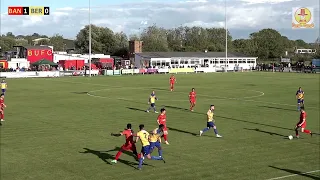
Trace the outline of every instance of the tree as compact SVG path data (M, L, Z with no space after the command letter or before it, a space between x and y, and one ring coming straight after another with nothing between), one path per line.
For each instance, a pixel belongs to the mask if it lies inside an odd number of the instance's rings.
M15 39L15 45L18 46L27 46L28 45L28 41L25 39Z
M66 45L64 42L64 39L62 35L56 34L55 35L51 37L49 41L49 45L53 46L55 51L65 51Z
M141 40L143 41L143 51L150 52L154 52L169 51L168 43L167 38L167 30L163 28L158 27L155 25L153 25L144 30L144 31L141 36Z
M237 39L232 42L234 51L237 52L247 55L252 56L254 56L256 49L254 45L252 40L248 39Z
M312 47L307 43L301 39L297 39L299 40L295 40L295 45L297 49L307 49Z
M15 45L16 42L15 42L14 38L3 36L0 38L0 45L2 52L8 51L12 50L14 45Z
M257 32L250 34L250 38L253 42L253 44L255 47L255 56L256 56L263 59L274 58L278 58L284 54L285 50L283 39L280 33L277 31L273 29L264 29Z
M181 26L181 27L176 28L167 30L167 38L168 46L171 52L172 51L183 51L185 44L185 28Z
M219 52L225 51L225 50L226 30L223 28L209 28L205 29L208 31L208 36L209 46L208 50L210 51ZM233 50L232 37L229 31L227 31L228 49L230 51L232 51Z
M114 35L115 45L113 51L113 55L116 56L126 57L128 54L128 38L125 33L121 32L119 33L115 33Z
M91 25L92 41L92 51L93 53L97 53L112 54L114 50L115 41L113 31L108 28L100 27L93 25ZM76 38L75 43L75 47L82 53L88 53L89 51L89 25L88 25L81 29Z
M140 40L140 39L139 35L135 34L133 34L129 36L129 40L131 41Z
M15 35L11 32L7 32L6 35L6 37L15 38Z

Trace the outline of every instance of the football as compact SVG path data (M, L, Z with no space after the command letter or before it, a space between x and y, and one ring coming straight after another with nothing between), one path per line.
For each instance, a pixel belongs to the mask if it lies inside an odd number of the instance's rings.
M292 140L294 138L292 137L294 136L290 135L288 136L289 140Z

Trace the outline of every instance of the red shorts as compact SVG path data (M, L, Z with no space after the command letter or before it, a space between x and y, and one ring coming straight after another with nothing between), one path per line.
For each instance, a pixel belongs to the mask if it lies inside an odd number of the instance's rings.
M296 126L299 127L300 124L301 124L301 126L300 127L302 128L306 128L306 122L302 123L302 125L300 122L299 123L298 122Z
M193 104L197 103L196 102L196 100L194 99L190 99L190 103Z
M165 135L168 134L168 127L167 129L166 124L163 129L163 132Z
M133 144L124 144L121 148L122 150L127 151L131 151L136 152L136 146Z

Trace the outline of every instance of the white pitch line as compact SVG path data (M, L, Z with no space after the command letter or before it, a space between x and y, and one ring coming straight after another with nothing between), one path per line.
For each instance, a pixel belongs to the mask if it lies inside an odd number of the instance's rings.
M213 97L222 99L239 100L247 102L255 102L259 103L268 104L278 105L287 106L296 107L296 105L290 104L285 104L281 103L264 101L250 100L250 98L255 98L260 97L265 95L265 93L261 91L253 90L248 90L251 91L262 93L260 95L248 97L237 98L233 98L217 96L199 95L202 96L211 98ZM89 83L81 82L68 81L58 80L53 80L53 81L69 83L82 84L96 85L98 86L107 87L111 90L115 88L122 88L124 87L116 86L110 86L102 84ZM96 96L97 97L99 98L112 99L107 97L99 96L91 94L90 93L94 92L103 91L102 89L100 90L90 91L86 94L92 97ZM316 107L308 106L309 109L319 109ZM160 91L165 91L163 90L157 90ZM177 93L182 93L180 92L174 92ZM145 88L141 88L139 89L143 89ZM130 99L125 99L128 100ZM52 80L51 78L50 80ZM243 88L242 90L244 90Z
M133 99L121 98L117 98L102 96L91 94L94 92L107 91L122 88L124 87L118 87L116 88L111 88L95 90L87 92L87 96L88 95L92 97L107 99L111 99L126 100L135 100ZM243 97L239 98L232 98L217 96L213 96L198 94L198 96L201 96L211 98L207 100L212 100L212 96L213 97L217 97L216 98L225 100L226 99L235 100L246 99L260 97L264 95L264 93L260 91L250 90L249 91L257 92L261 93L259 95ZM133 88L134 87L130 88L130 87L124 89L140 89L144 90L148 88L147 87L143 87ZM183 102L187 102L187 100L175 100L169 99L171 100L164 100L166 101ZM178 92L174 92L177 93L184 94L186 93ZM158 90L161 91L166 91L164 90ZM243 89L241 90L245 90L247 89Z
M300 175L309 174L317 172L319 172L320 170L313 170L315 171L311 171L302 173L295 174L284 176L277 177L269 179L266 180L273 180L282 179L286 178Z

